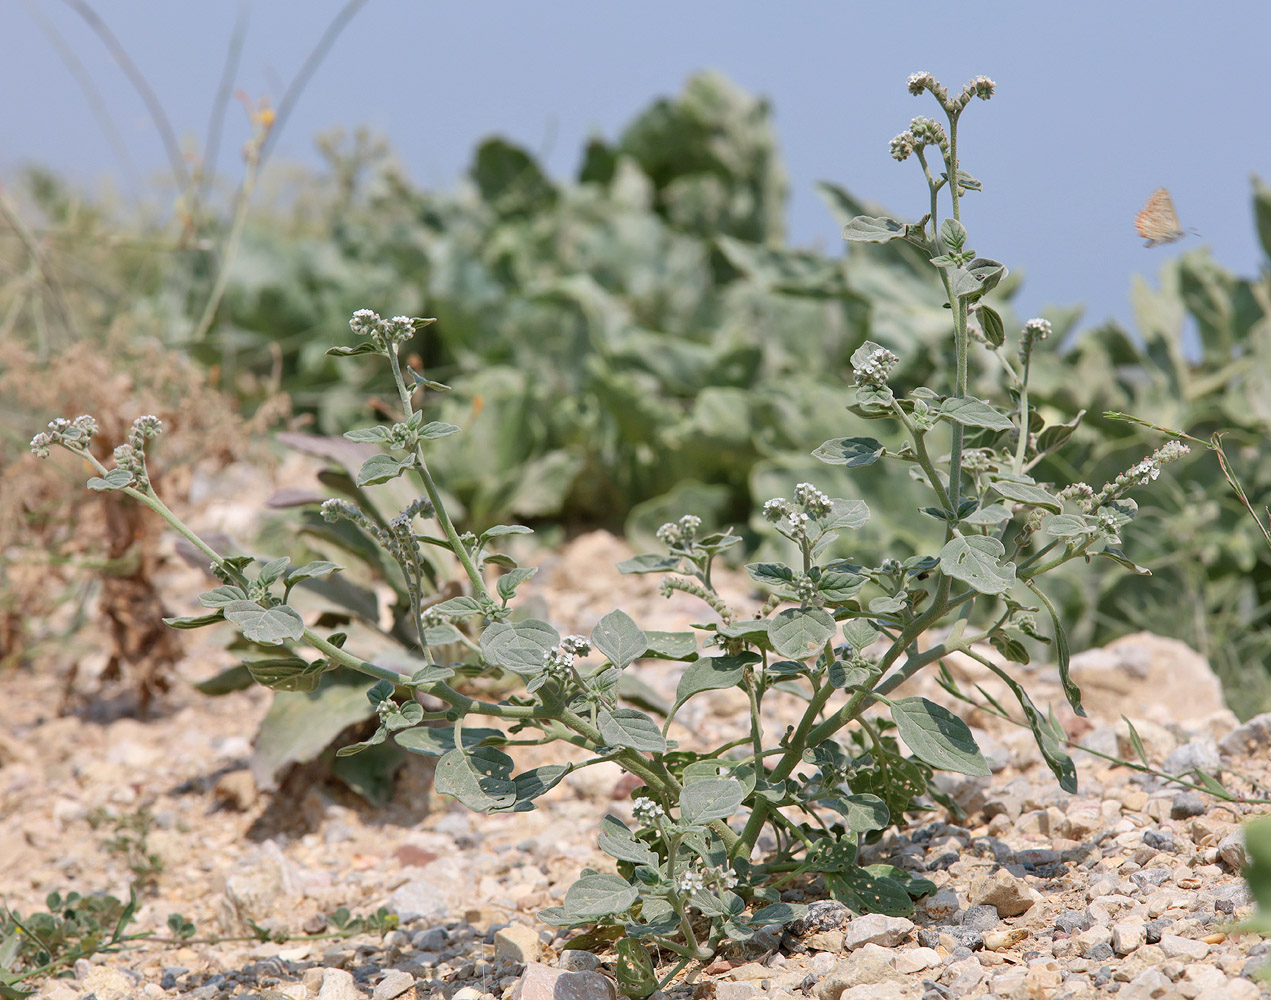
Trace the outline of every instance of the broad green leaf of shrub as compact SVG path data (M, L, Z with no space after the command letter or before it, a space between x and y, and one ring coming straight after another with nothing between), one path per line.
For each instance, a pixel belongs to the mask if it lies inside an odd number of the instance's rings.
M706 823L711 820L731 818L740 807L744 796L744 788L736 778L704 779L685 786L680 793L680 821L689 825Z
M507 668L525 676L534 676L543 670L545 654L560 644L560 634L548 623L535 619L527 619L516 623L494 623L483 631L480 642L483 654L490 663Z
M617 667L624 668L638 658L644 655L648 648L647 637L630 616L619 609L604 615L593 629L590 636L592 644Z
M935 768L976 776L989 776L991 771L965 722L942 706L922 697L910 697L891 701L891 714L901 737L917 757Z
M221 609L225 618L235 624L247 639L265 645L278 645L289 640L293 641L301 638L305 630L303 619L295 610L286 605L264 608L253 601L231 601Z
M515 804L517 798L515 782L511 780L513 761L509 756L493 747L477 747L471 750L455 749L442 755L435 768L434 786L437 792L454 796L467 807L477 812L488 812L509 807Z
M1015 582L1015 567L1013 563L999 565L998 561L1005 554L1004 546L996 538L976 535L954 537L942 549L940 555L940 567L947 575L968 585L980 593L989 594L1005 594Z
M835 633L836 626L832 615L822 609L787 609L772 617L768 632L774 647L781 655L793 659L802 659L824 645Z

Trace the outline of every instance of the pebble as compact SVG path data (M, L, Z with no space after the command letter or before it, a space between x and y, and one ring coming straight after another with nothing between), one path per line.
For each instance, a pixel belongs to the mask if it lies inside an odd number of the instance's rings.
M409 922L417 920L442 921L448 916L449 910L444 893L440 887L428 880L416 879L403 884L392 893L386 904L389 910L396 913L403 922Z
M888 916L881 914L870 914L849 921L844 931L842 948L849 952L870 944L893 947L905 940L914 929L914 922L906 918Z
M372 994L373 1000L393 1000L414 986L415 980L413 976L403 971L395 969L387 972L382 980L376 984Z
M968 898L973 905L984 904L993 907L1001 917L1014 917L1026 912L1041 899L1040 893L1002 867L989 874L978 876L971 883Z
M539 938L538 931L523 924L515 924L494 932L494 955L496 960L504 960L522 964L538 961L542 950L542 943Z

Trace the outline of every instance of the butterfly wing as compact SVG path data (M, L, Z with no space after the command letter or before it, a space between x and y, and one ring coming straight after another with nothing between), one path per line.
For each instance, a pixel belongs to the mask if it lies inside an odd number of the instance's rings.
M1145 247L1151 247L1176 241L1184 236L1171 196L1166 188L1162 187L1152 193L1143 209L1138 213L1135 224L1137 233L1146 239Z

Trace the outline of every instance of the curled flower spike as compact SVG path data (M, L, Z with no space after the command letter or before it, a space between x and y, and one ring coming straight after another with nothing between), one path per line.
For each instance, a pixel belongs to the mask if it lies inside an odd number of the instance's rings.
M700 517L690 514L681 517L678 522L667 522L660 526L655 535L661 542L671 548L679 547L686 548L691 544L702 522Z
M913 119L910 126L909 132L914 138L919 149L927 145L937 145L946 156L950 151L949 140L944 128L941 124L928 117L921 116Z
M805 482L797 485L794 492L795 501L803 506L804 510L820 516L828 515L833 510L830 498L810 483Z
M662 806L648 798L639 798L634 802L632 810L634 819L643 825L651 825L657 820L665 817L666 813Z
M1040 318L1034 318L1026 321L1022 332L1019 349L1019 355L1021 362L1027 362L1036 343L1046 340L1052 334L1052 327L1048 320Z
M891 156L899 162L902 162L915 152L917 140L911 132L907 131L898 135L891 140L889 150Z
M587 638L581 635L571 635L563 638L560 644L561 649L570 654L583 657L587 656L591 650L591 643Z
M1091 503L1096 507L1121 496L1135 485L1147 485L1159 477L1163 465L1181 458L1190 452L1190 447L1177 440L1171 440L1105 486Z
M946 88L941 84L928 72L919 72L913 74L908 78L907 87L912 96L920 96L924 90L928 90L944 105L948 105L948 94Z

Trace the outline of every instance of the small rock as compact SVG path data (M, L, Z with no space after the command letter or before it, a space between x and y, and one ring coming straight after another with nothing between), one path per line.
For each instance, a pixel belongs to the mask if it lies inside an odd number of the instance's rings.
M1252 753L1261 747L1271 744L1271 713L1265 713L1254 717L1238 727L1220 741L1219 748L1222 753L1229 756L1238 756Z
M1170 815L1172 819L1181 820L1203 815L1207 808L1205 801L1198 793L1188 791L1176 793L1171 801Z
M415 981L413 976L403 971L394 969L389 971L375 987L372 994L373 1000L393 1000L412 987Z
M427 880L419 879L407 882L394 891L387 902L389 910L395 912L403 922L422 919L433 921L443 920L448 916L449 910L444 894L439 886Z
M971 903L993 906L1001 917L1013 917L1024 913L1041 900L1041 894L1005 869L999 869L992 873L978 876L973 879L968 897Z
M317 996L317 1000L362 1000L362 995L355 985L352 974L342 969L326 968L322 970L321 984Z
M451 1000L482 1000L483 992L475 986L467 986L461 988L454 993Z
M984 933L983 941L985 950L991 952L1003 951L1011 948L1029 936L1029 931L1024 928L1012 928L1007 930L997 930Z
M515 983L509 1000L617 1000L617 991L612 981L597 971L568 972L536 962L530 962Z
M748 981L740 982L723 980L714 983L714 992L715 1000L749 1000L753 997L759 997L763 995L756 983Z
M411 943L414 949L427 952L440 952L445 948L449 935L444 927L434 927L415 933Z
M1145 925L1139 920L1123 920L1113 925L1111 942L1113 950L1117 955L1126 956L1146 943L1146 932Z
M1177 935L1163 934L1160 939L1159 946L1168 958L1184 958L1195 961L1203 959L1209 952L1210 946L1204 942L1191 939Z
M941 955L931 947L916 947L899 952L895 957L894 964L896 972L907 975L938 966L942 963Z
M814 985L811 992L819 1000L839 1000L850 990L863 986L873 988L889 979L894 971L893 956L887 948L872 944L863 946L849 958L838 962L821 981Z
M1164 852L1173 852L1175 845L1175 837L1173 831L1167 829L1163 830L1149 827L1144 829L1142 836L1143 843L1156 850Z
M117 969L103 966L93 966L86 974L80 977L83 993L95 994L98 1000L123 1000L134 995L137 985L135 981L123 972Z
M921 901L920 906L933 919L944 922L953 918L960 908L961 904L958 895L953 889L944 888Z
M557 965L562 970L571 972L588 971L595 971L600 967L601 962L598 956L591 952L579 949L565 949L560 952Z
M846 905L835 900L817 900L809 904L805 914L788 925L789 931L795 938L801 938L809 934L829 930L841 930L851 917L851 912Z
M1171 919L1163 918L1151 921L1145 925L1145 940L1147 944L1158 944L1160 941L1165 930L1175 922Z
M1237 830L1223 839L1218 846L1218 853L1220 860L1232 870L1236 872L1241 872L1249 865L1249 858L1245 847L1243 831Z
M1069 909L1062 912L1055 920L1055 928L1069 935L1088 929L1093 923L1088 913L1080 910Z
M1173 775L1184 775L1196 769L1214 776L1219 776L1222 772L1222 764L1218 746L1211 739L1200 739L1191 741L1175 748L1163 759L1162 770Z
M978 904L968 908L959 915L958 922L961 926L968 927L983 933L996 927L1000 922L999 914L996 908L990 905Z
M543 947L536 931L522 924L515 924L495 932L494 937L495 958L523 964L538 961Z
M219 779L213 789L213 798L220 807L233 811L244 812L250 810L255 803L258 796L257 785L250 771L244 769L226 773Z
M886 916L882 914L869 914L849 921L844 933L843 950L852 951L868 944L880 945L884 947L896 947L914 930L914 923L906 918Z

